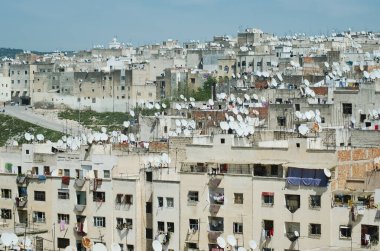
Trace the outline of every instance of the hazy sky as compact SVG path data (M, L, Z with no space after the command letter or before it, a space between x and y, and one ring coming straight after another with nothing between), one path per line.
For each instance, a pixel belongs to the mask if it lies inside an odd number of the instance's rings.
M281 35L302 32L308 34L318 34L330 32L334 30L339 32L347 29L380 31L379 27L380 21L380 0L222 0L89 0L2 0L1 5L1 13L0 18L1 24L0 47L20 48L30 50L73 50L88 49L97 44L106 45L115 35L121 41L138 45L155 42L159 42L168 38L177 39L182 42L188 40L211 40L214 35L227 35L236 36L237 31L250 27L259 28L266 32Z

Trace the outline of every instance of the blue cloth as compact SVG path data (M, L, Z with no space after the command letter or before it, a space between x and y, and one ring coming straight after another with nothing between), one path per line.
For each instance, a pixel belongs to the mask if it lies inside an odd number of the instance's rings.
M323 173L325 172L321 169L311 169L301 168L289 167L288 169L287 182L288 184L297 186L301 185L306 186L310 186L327 187L328 183L328 177Z
M42 181L46 180L46 176L44 175L39 175L38 178L38 180Z
M301 183L301 178L297 177L287 177L287 183L291 185L295 185L299 186Z

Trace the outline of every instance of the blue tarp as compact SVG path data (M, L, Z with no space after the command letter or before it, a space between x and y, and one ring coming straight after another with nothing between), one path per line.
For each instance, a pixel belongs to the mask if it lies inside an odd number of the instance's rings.
M313 169L299 168L289 167L288 170L287 183L291 185L295 185L312 186L326 187L328 184L328 179L324 173L323 170L319 169Z

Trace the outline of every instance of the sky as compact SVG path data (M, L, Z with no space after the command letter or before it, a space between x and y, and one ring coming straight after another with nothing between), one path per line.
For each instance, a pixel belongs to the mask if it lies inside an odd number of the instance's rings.
M238 31L242 31L247 28L258 28L266 32L280 36L298 33L305 33L309 35L327 34L333 32L342 32L350 28L354 31L380 31L380 17L377 13L380 9L380 0L374 0L199 0L65 0L61 1L51 0L3 0L1 3L0 28L1 26L0 47L15 48L27 50L52 51L57 50L82 50L89 49L98 44L105 45L115 36L122 42L131 43L135 46L159 42L169 39L176 39L182 42L191 40L210 41L214 35L229 35L235 37Z

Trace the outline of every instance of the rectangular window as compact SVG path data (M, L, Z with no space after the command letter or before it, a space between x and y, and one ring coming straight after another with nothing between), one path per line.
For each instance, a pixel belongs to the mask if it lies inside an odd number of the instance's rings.
M320 208L321 206L321 196L319 195L310 195L310 208Z
M233 225L233 233L238 234L242 234L243 232L243 223L238 223L234 222Z
M188 194L188 202L197 202L199 201L198 192L199 191L189 191Z
M70 169L64 169L64 176L66 176L70 177Z
M197 231L199 228L199 223L198 219L189 219L189 228L193 231Z
M129 218L127 218L125 219L125 223L124 227L128 229L132 229L133 227L133 220Z
M351 238L351 233L352 231L351 226L349 226L341 225L339 228L339 237L342 239L346 239Z
M133 203L133 195L129 194L125 194L124 197L124 202L129 205L132 205Z
M94 227L106 227L106 222L105 217L95 217L93 218L94 222L93 220L94 224Z
M352 103L344 103L342 104L343 108L342 106L343 110L343 114L347 115L351 115L352 113Z
M117 194L116 196L116 200L114 201L118 204L121 204L122 202L123 194Z
M224 231L224 219L221 217L209 217L209 230L212 231L221 232L219 231Z
M317 224L311 223L309 226L309 235L314 236L320 236L321 234L321 224Z
M105 202L105 192L100 192L94 191L93 194L93 201L96 202Z
M6 199L11 199L12 197L12 193L11 189L1 189L1 198Z
M167 232L175 233L174 232L174 222L167 222Z
M166 206L169 207L174 207L174 198L168 197L166 199Z
M34 211L33 214L33 222L40 223L45 223L46 219L45 216L45 212Z
M157 197L158 205L158 207L163 207L163 197Z
M146 213L147 213L151 214L152 212L152 203L150 202L146 202Z
M58 199L69 199L69 189L58 189Z
M295 109L296 111L300 111L300 104L295 104Z
M300 208L300 195L285 195L286 205L286 206L290 212L294 213L296 210Z
M65 223L65 224L69 224L69 214L58 214L58 223L61 223L62 219Z
M277 119L278 126L286 126L286 117L284 116L278 116Z
M234 203L237 204L243 204L243 193L234 193Z
M195 84L195 78L191 78L191 83L194 84Z
M165 231L165 223L161 221L158 221L157 224L157 230L163 232Z
M264 228L264 232L265 238L269 238L273 237L274 233L274 224L273 220L264 220L263 223Z
M103 173L103 177L106 178L110 178L110 171L108 170L104 170Z
M12 219L12 210L10 209L6 209L2 208L1 211L1 219Z
M57 242L58 248L63 248L63 249L67 247L68 246L70 246L70 239L66 238L57 238Z
M46 200L45 195L45 191L34 191L34 200L37 201L44 201Z
M153 239L153 229L149 228L146 228L146 238L149 239Z
M127 247L126 251L134 251L134 245L132 245L128 244Z
M274 193L272 192L262 192L262 205L265 206L273 206L274 204Z

